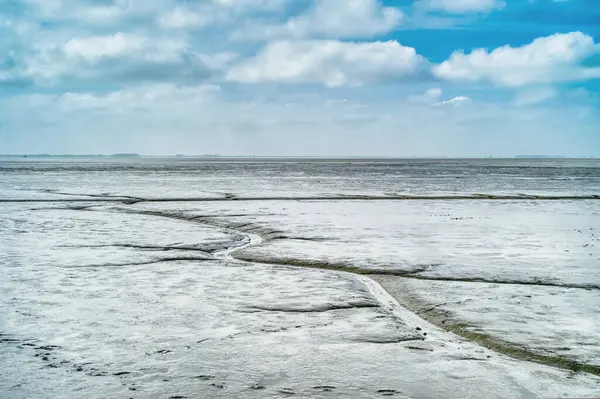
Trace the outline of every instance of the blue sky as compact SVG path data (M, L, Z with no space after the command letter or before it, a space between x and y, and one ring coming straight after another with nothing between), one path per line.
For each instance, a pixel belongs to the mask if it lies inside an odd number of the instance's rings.
M518 154L543 154L600 157L600 5L597 0L47 0L1 0L0 5L0 153L102 153L133 152L151 154L303 155L324 156L512 156Z

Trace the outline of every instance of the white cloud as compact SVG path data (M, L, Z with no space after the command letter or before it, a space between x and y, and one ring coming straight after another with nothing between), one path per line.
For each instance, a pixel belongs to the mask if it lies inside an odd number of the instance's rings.
M206 26L212 23L214 18L209 15L178 7L160 16L157 21L160 27L168 29L195 27L201 27Z
M464 96L458 96L451 98L447 100L441 100L443 93L443 89L435 87L437 88L431 88L427 90L422 94L412 95L407 98L408 103L415 104L439 106L447 105L460 106L469 103L471 100L471 98Z
M477 82L488 81L498 86L519 87L536 84L546 84L565 81L580 81L600 77L600 68L588 68L581 66L581 62L590 56L600 53L600 45L595 43L591 37L580 32L574 32L565 34L557 34L546 37L539 38L527 45L515 48L508 46L501 47L489 52L485 49L477 49L468 54L461 51L454 52L449 59L433 68L433 72L438 78L454 81Z
M116 0L110 4L100 4L89 1L83 0L22 0L24 4L28 6L28 15L34 19L40 19L55 21L74 20L89 23L110 23L124 16L133 9L135 5L125 0Z
M156 13L158 16L156 20L159 26L164 29L202 28L216 25L231 22L237 17L246 17L250 15L272 12L280 10L284 4L284 0L213 0L204 2L180 4L175 3L171 6L162 9L158 9Z
M281 9L285 5L285 0L213 0L213 2L220 6L234 9L239 12L250 11L273 11Z
M102 23L109 23L116 20L124 14L124 9L115 5L110 5L108 6L98 6L82 7L75 10L73 17L85 21L89 22Z
M143 37L135 35L126 35L122 33L117 33L113 35L99 36L80 38L74 38L65 43L61 48L63 54L68 58L78 58L91 63L97 62L103 58L120 57L139 52L152 46L153 43ZM170 54L174 50L179 50L179 44L176 44L174 49L171 49Z
M526 89L519 91L514 98L513 103L517 106L526 106L539 104L552 99L558 97L558 92L555 88L549 87L542 87L536 88Z
M247 83L274 82L289 83L316 83L331 87L350 85L360 85L371 82L381 82L419 76L423 72L427 63L423 57L417 54L414 48L402 46L397 41L358 43L329 40L320 41L310 40L308 41L280 41L271 43L264 47L254 58L248 59L234 66L226 75L226 80Z
M169 108L179 107L182 103L186 103L188 107L200 104L214 99L221 91L219 86L207 84L185 87L181 87L171 84L153 84L116 91L105 94L96 94L72 92L68 92L58 96L41 97L48 102L57 104L61 110L69 112L78 112L84 109L121 113L138 112L146 110L151 111L159 107L164 111Z
M72 78L109 78L118 75L134 78L136 73L141 80L154 74L165 76L175 71L163 70L169 67L184 67L192 60L188 58L186 42L175 40L154 38L136 34L115 33L111 35L93 36L78 38L73 38L63 43L43 43L33 56L26 59L26 67L23 73L37 81L54 83L55 80L65 76Z
M323 38L348 38L371 37L387 33L398 27L403 17L403 13L397 8L383 6L380 0L314 0L313 4L305 13L292 17L282 24L252 24L234 33L234 39L256 39L269 38L273 39L318 37Z
M230 52L207 54L198 53L190 49L185 40L175 38L146 36L141 34L127 34L119 32L114 34L74 38L61 42L42 42L37 44L36 51L23 58L21 68L17 71L20 78L32 80L40 85L57 85L67 79L71 82L79 80L92 80L99 82L160 81L197 83L221 72L236 58L237 54Z
M231 20L236 17L265 12L273 12L282 9L285 4L285 0L206 0L191 2L184 2L177 0L155 0L147 1L115 0L99 2L95 0L20 0L28 7L27 14L30 18L58 22L62 21L83 22L94 25L117 24L124 21L133 20L138 23L142 20L149 21L156 20L162 28L204 27Z
M435 105L451 105L458 106L468 103L472 100L468 97L464 96L457 96L450 99L439 102Z
M500 9L504 8L506 4L504 0L421 0L416 3L416 7L434 11L439 11L456 14L469 13L487 13L497 9Z

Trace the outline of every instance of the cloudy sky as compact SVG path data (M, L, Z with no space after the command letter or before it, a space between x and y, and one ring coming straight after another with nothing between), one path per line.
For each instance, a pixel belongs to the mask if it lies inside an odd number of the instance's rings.
M0 0L0 153L102 153L267 155L366 156L509 156L520 154L600 156L600 0Z

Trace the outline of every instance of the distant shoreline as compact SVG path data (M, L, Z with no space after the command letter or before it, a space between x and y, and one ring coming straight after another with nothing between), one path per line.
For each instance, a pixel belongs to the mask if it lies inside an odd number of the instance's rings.
M124 153L120 154L0 154L0 158L37 159L191 159L214 160L227 160L231 159L240 160L472 160L566 160L589 159L600 159L600 157L588 156L532 155L518 155L511 157L460 157L438 156L417 156L411 157L401 156L397 157L391 156L263 156L241 155L185 155L181 154L171 155L147 155L131 153Z

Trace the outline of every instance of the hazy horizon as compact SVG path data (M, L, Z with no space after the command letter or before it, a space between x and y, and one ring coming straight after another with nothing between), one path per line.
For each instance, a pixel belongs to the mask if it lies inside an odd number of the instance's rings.
M408 156L389 156L367 155L314 156L310 155L271 155L267 156L257 155L213 154L151 154L129 153L99 154L30 154L0 154L0 157L42 158L78 157L83 158L147 158L202 158L211 159L224 158L222 159L232 158L253 159L251 158L264 159L338 159L444 159L599 159L599 157L590 156L562 155L522 154L511 156L454 156L432 155Z

